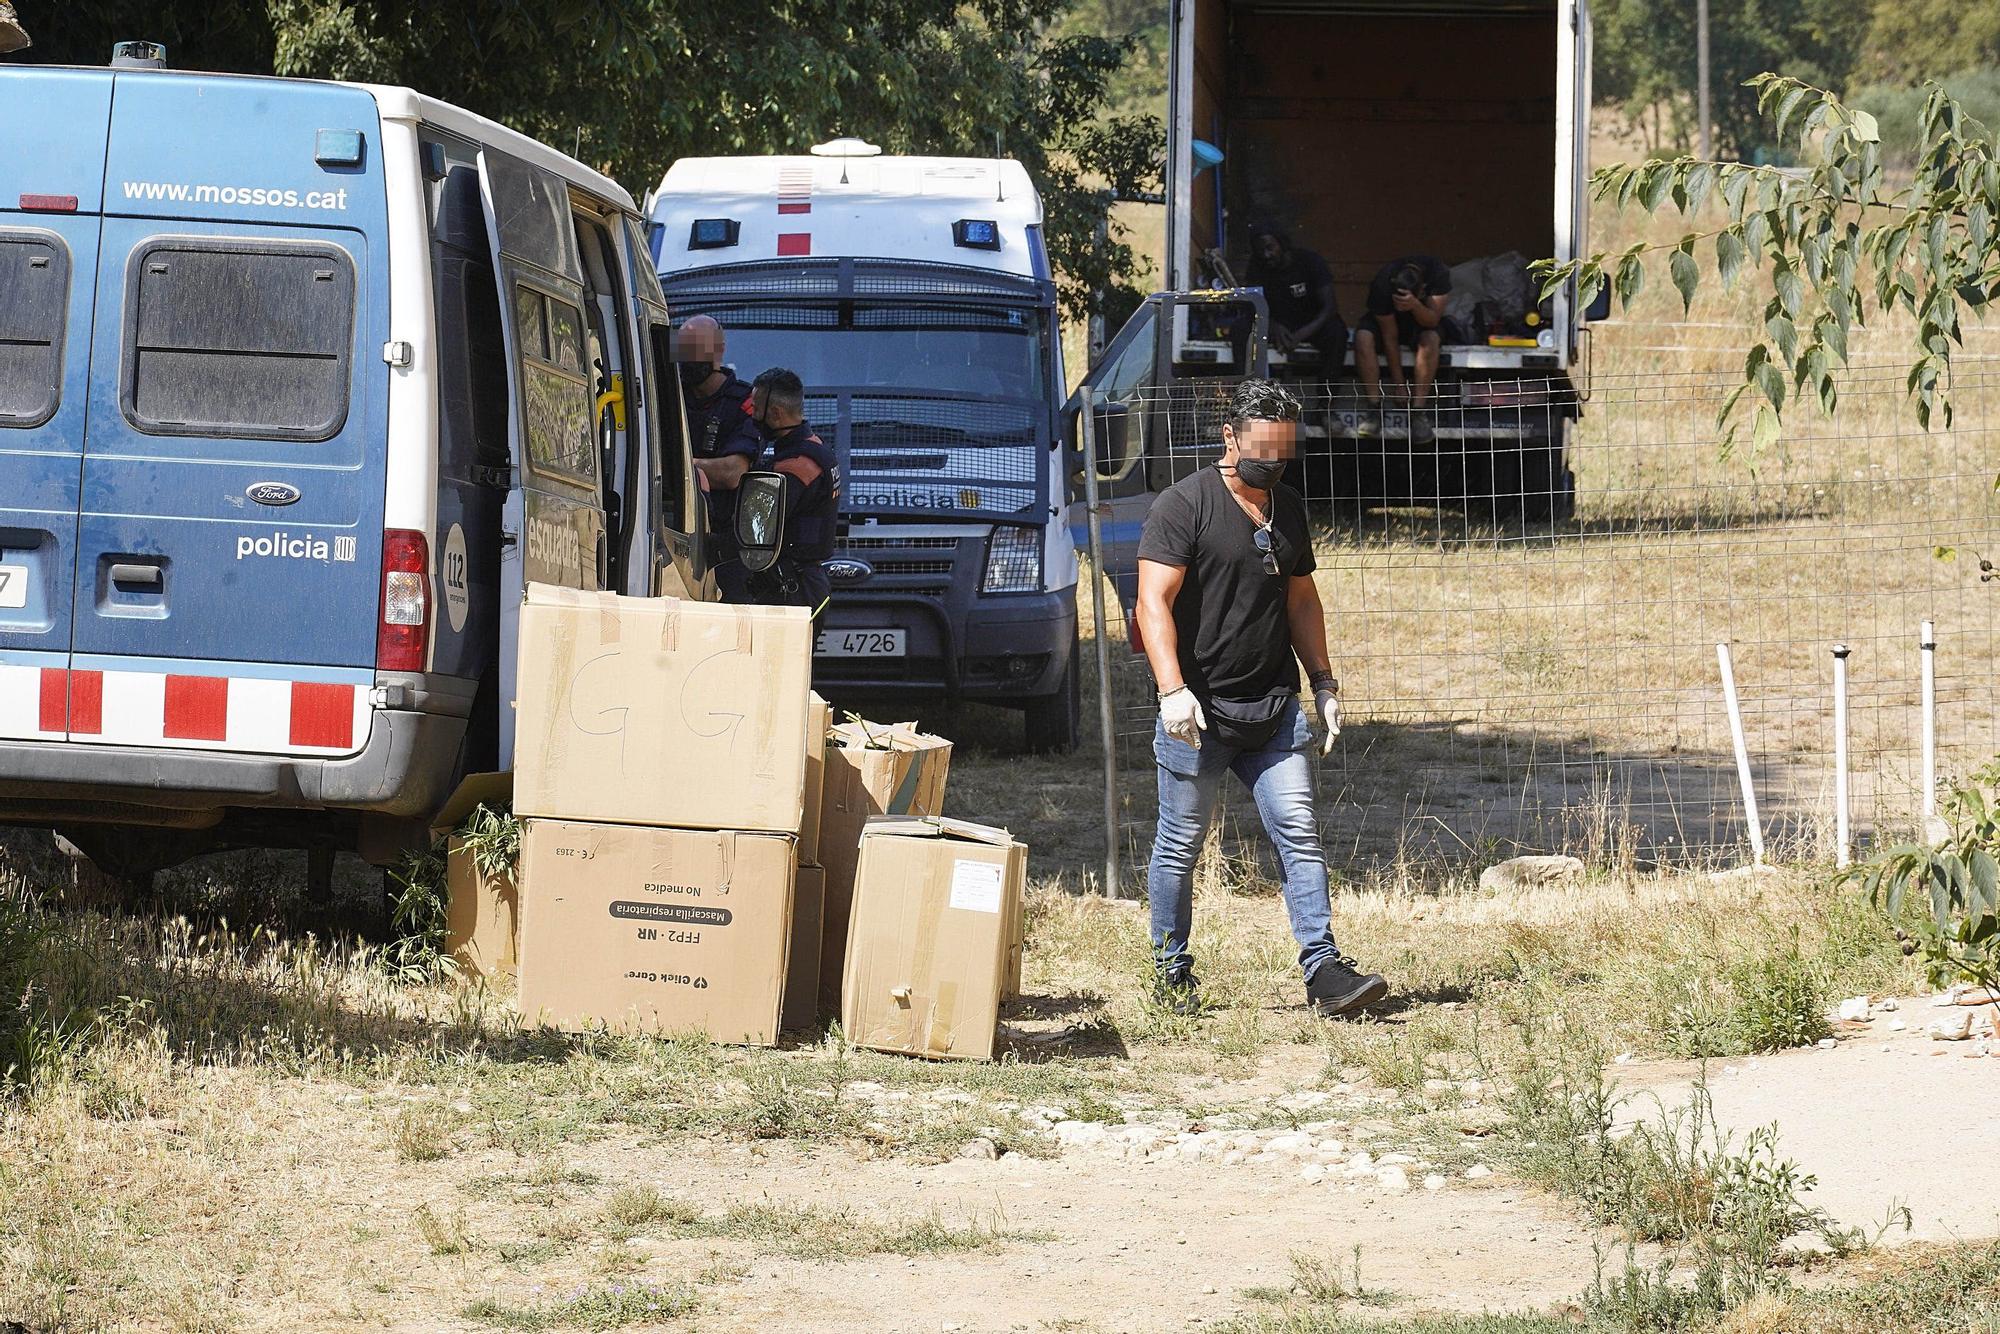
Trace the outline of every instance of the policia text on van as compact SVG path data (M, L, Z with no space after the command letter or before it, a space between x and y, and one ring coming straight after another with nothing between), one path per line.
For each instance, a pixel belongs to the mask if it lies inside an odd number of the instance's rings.
M406 89L172 72L149 60L101 69L0 65L0 123L37 126L0 153L0 820L57 826L107 868L136 874L223 842L358 847L386 861L468 772L509 767L517 608L526 582L712 598L664 302L630 197L614 182L535 141Z

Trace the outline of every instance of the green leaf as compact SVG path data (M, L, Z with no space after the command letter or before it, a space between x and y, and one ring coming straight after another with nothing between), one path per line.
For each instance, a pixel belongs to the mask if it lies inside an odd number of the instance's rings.
M1741 218L1747 190L1753 175L1749 169L1735 164L1729 164L1720 168L1720 190L1723 201L1732 218Z
M1672 163L1657 163L1650 167L1641 194L1642 205L1649 212L1655 212L1665 200L1678 174L1678 167Z
M1754 267L1761 265L1766 237L1767 215L1761 211L1746 213L1743 223L1743 233L1747 257Z
M1629 310L1631 303L1640 294L1644 284L1644 264L1637 255L1629 253L1621 258L1614 280L1614 289L1619 297L1623 308Z
M1760 404L1757 411L1753 437L1753 448L1756 453L1761 454L1767 451L1780 437L1781 432L1778 414L1767 404Z
M1781 412L1787 398L1787 386L1783 372L1774 362L1766 361L1757 370L1757 380L1767 399L1770 407L1775 412Z
M1788 261L1781 258L1776 261L1773 276L1774 289L1781 304L1787 315L1797 317L1802 301L1802 285L1799 277Z
M1709 197L1716 180L1716 169L1714 165L1706 162L1696 164L1686 175L1686 191L1688 200L1687 211L1692 214L1699 214Z
M1797 336L1794 322L1780 313L1769 318L1766 323L1767 333L1776 347L1779 358L1787 365L1796 359Z
M1682 297L1685 315L1691 308L1691 303L1699 280L1699 267L1693 256L1682 249L1676 249L1669 256L1670 277Z
M1777 139L1784 140L1786 122L1809 94L1805 87L1799 85L1786 94L1779 104L1776 120L1775 134Z
M1967 210L1965 222L1967 237L1975 252L1984 252L1989 238L1991 215L1988 205L1982 201L1974 201Z
M1876 118L1866 111L1855 110L1852 114L1852 132L1856 140L1863 143L1877 143L1880 138L1879 129Z
M1847 361L1847 333L1843 322L1834 315L1823 315L1815 323L1815 337L1829 348L1835 358L1843 364Z
M1975 902L1981 913L1990 915L2000 910L2000 863L1996 863L1994 856L1983 848L1974 848L1969 859L1969 867Z
M1733 228L1716 234L1715 243L1718 273L1725 290L1732 288L1743 264L1745 251L1742 239Z

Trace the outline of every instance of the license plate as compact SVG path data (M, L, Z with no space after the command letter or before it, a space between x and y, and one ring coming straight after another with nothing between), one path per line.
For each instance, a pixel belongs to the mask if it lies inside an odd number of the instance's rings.
M814 651L817 656L840 658L867 657L900 657L906 655L906 631L899 629L849 629L832 628L819 630Z
M0 609L20 609L25 607L28 589L29 571L27 566L0 564Z

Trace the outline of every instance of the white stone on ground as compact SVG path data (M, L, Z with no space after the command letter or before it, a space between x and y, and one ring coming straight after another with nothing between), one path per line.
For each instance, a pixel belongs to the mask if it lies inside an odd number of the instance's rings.
M1838 1019L1844 1022L1857 1022L1867 1020L1869 1013L1869 1002L1867 996L1857 996L1841 1000L1838 1009Z
M1394 1193L1407 1192L1411 1186L1408 1177L1401 1167L1392 1165L1380 1168L1374 1175L1379 1188Z

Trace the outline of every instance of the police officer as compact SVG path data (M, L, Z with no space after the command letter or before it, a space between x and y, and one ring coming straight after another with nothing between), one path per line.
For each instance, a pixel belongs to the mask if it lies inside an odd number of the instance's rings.
M722 361L725 350L724 330L712 316L695 315L683 322L675 333L673 347L682 384L692 453L709 498L709 523L718 583L726 600L737 604L751 600L743 584L747 576L737 556L734 535L737 484L762 452L762 444L750 421L751 386L739 379Z
M832 590L822 562L834 553L842 481L837 458L805 422L803 388L800 377L788 369L772 368L757 376L752 393L752 420L757 433L772 446L769 468L786 478L786 523L782 552L772 569L749 577L750 600L765 604L806 606L816 618L824 609Z

